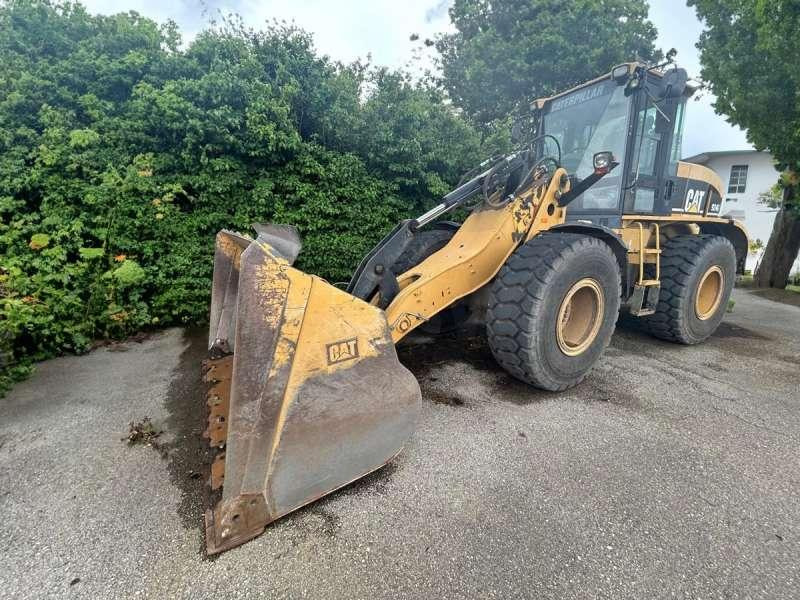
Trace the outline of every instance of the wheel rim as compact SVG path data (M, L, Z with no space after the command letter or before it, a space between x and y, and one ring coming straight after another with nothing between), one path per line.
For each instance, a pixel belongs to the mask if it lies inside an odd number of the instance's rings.
M724 276L720 267L714 264L705 272L698 285L695 303L695 313L699 320L706 320L710 318L714 315L720 304L722 298L724 286Z
M566 356L577 356L586 350L596 338L600 328L604 311L604 295L600 284L592 278L583 278L574 284L564 297L559 310L556 328L557 341L560 349Z

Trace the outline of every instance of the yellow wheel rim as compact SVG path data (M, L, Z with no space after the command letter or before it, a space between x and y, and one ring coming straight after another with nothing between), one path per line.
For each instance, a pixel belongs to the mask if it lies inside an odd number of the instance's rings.
M583 278L574 284L564 297L559 310L556 327L557 342L561 351L568 356L576 356L582 353L592 344L598 333L602 323L604 311L604 295L600 284L592 278Z
M695 303L695 312L698 319L702 320L706 320L712 317L718 309L722 298L724 287L724 274L719 266L713 265L705 272L698 285Z

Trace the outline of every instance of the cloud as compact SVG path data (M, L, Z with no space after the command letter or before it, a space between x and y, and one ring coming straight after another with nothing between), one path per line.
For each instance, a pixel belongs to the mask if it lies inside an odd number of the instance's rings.
M428 9L425 13L425 22L430 23L437 21L448 15L448 10L452 4L452 0L440 0L433 6Z
M220 11L224 13L241 11L244 3L239 0L234 0L230 2L222 2L213 0L200 2L188 0L182 0L167 2L161 2L154 0L81 0L90 12L104 14L113 14L119 12L135 11L147 17L162 23L168 20L172 20L179 24L181 32L185 39L190 39L217 17Z

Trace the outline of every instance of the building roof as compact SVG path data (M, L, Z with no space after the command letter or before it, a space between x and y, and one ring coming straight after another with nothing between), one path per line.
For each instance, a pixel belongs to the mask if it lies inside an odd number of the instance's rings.
M699 164L705 164L713 158L723 156L743 155L748 154L761 153L770 154L767 152L760 151L753 149L744 149L740 150L718 151L705 152L681 159L684 162Z

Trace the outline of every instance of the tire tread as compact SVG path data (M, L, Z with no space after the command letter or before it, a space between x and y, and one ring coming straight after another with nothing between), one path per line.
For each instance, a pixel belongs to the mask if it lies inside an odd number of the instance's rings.
M486 322L489 345L498 363L513 376L532 385L553 391L561 391L579 383L589 372L583 373L577 381L562 383L553 381L538 362L531 349L536 339L529 325L543 318L542 314L549 285L555 275L567 260L586 248L592 246L604 247L613 259L613 253L606 243L596 238L575 233L545 233L539 235L516 250L505 263L494 282L490 296ZM603 342L603 351L609 343L609 339Z
M654 314L642 318L642 322L650 333L657 338L681 344L692 344L696 342L688 336L683 316L686 302L691 301L692 291L688 287L688 283L693 273L703 259L703 255L714 245L721 244L729 246L731 254L736 255L731 242L722 236L707 234L699 235L681 235L670 239L664 246L662 250L659 300Z

